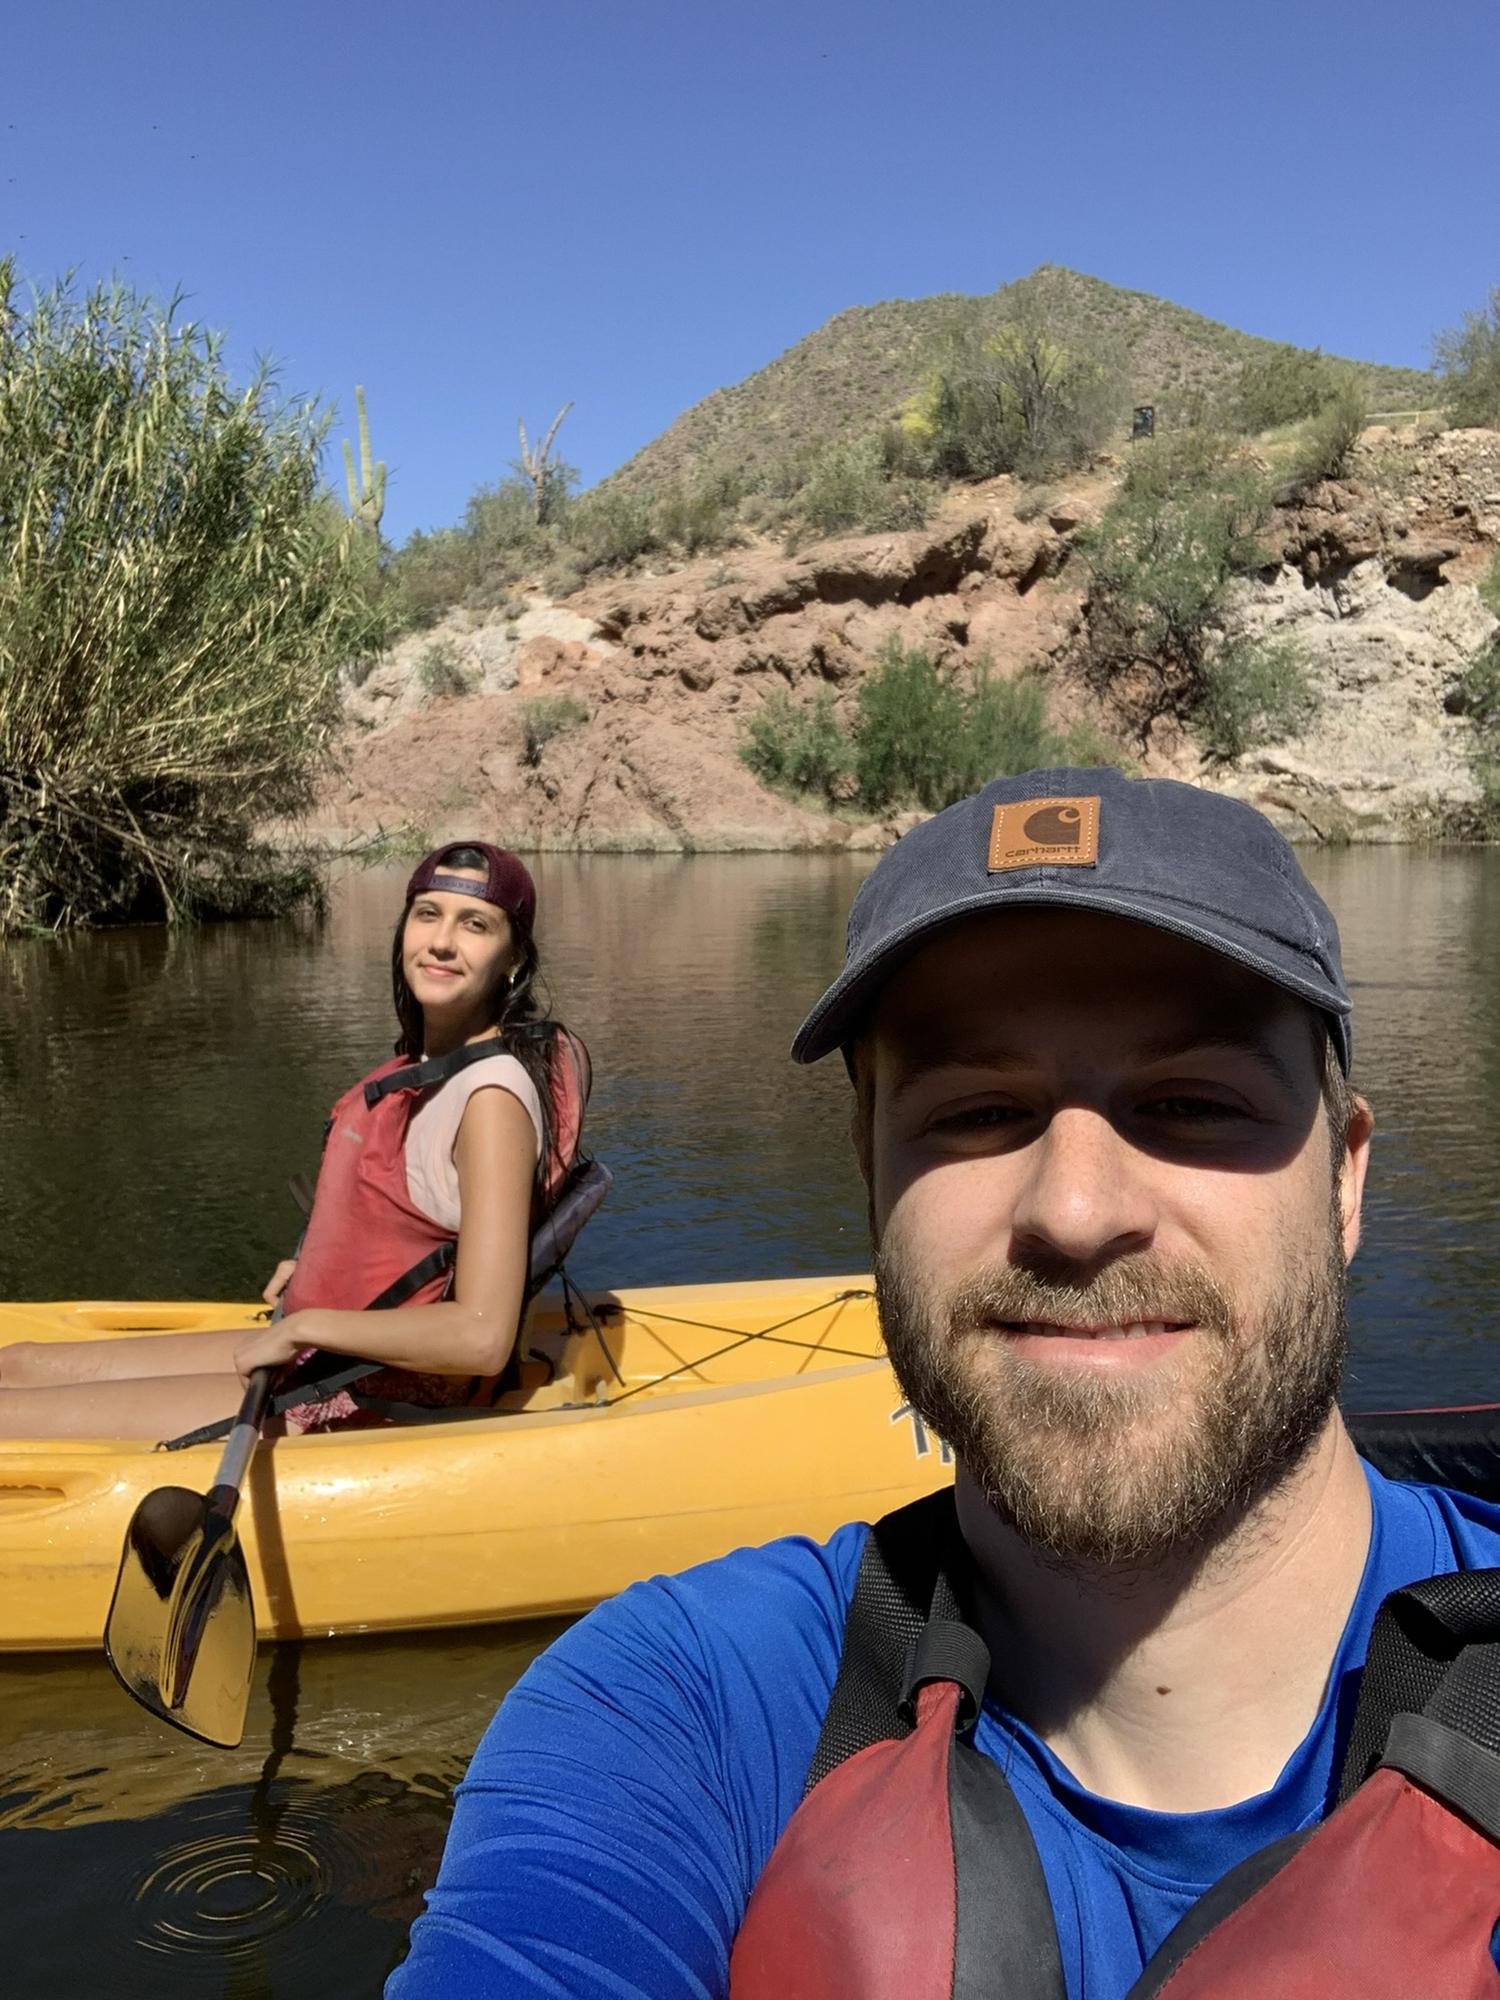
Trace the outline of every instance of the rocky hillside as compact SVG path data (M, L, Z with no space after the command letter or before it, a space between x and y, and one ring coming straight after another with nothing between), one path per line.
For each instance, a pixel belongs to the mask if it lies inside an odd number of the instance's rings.
M351 694L342 766L325 788L317 827L338 839L403 829L435 839L477 826L520 848L706 850L884 845L901 827L815 811L766 790L737 754L747 721L774 690L808 702L823 688L845 709L869 665L892 635L955 662L988 654L1002 675L1039 667L1057 721L1090 720L1144 770L1196 777L1254 800L1300 838L1402 839L1431 830L1476 796L1467 756L1470 723L1444 706L1464 666L1496 626L1475 588L1500 543L1500 434L1476 430L1437 436L1372 428L1361 441L1349 481L1323 487L1273 518L1267 570L1244 587L1246 623L1294 636L1312 666L1321 704L1303 736L1225 764L1209 762L1180 727L1101 700L1081 672L1085 578L1073 547L1078 528L1105 507L1121 472L1111 461L1039 501L1007 479L953 491L925 529L826 541L793 556L756 543L664 573L612 579L551 605L533 588L504 616L451 615L435 630L406 638ZM458 693L431 695L433 647Z
M665 484L726 468L751 477L788 451L850 437L897 413L918 388L935 341L956 324L998 328L1024 304L1079 343L1118 357L1136 400L1180 411L1198 394L1211 399L1227 390L1244 363L1275 345L1160 299L1056 266L1044 267L986 296L947 295L854 308L839 315L747 380L715 392L688 410L612 478L622 486ZM1415 371L1360 363L1372 409L1409 409L1432 399L1432 379Z

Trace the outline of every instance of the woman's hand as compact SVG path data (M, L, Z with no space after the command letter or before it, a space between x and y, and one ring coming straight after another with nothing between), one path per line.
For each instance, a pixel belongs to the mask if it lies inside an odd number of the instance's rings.
M305 1316L298 1314L271 1325L247 1330L234 1349L234 1363L241 1380L247 1382L251 1373L262 1366L283 1367L310 1345L305 1326L298 1330Z
M261 1295L266 1304L273 1306L277 1303L288 1284L296 1267L296 1259L283 1259L278 1264Z

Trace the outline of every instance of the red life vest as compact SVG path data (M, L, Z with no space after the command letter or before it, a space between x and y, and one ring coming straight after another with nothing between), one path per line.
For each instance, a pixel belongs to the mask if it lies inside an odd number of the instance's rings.
M398 1057L379 1066L337 1100L329 1121L311 1214L283 1302L287 1314L309 1307L363 1311L437 1301L450 1290L457 1235L413 1204L407 1188L405 1149L408 1127L415 1110L459 1070L508 1052L499 1038L464 1045L444 1057L416 1063ZM587 1053L577 1036L549 1024L548 1064L550 1144L533 1209L533 1222L556 1196L577 1156L590 1077ZM435 1404L490 1402L497 1382L381 1369L362 1382L360 1394Z
M989 1654L960 1609L967 1562L949 1491L933 1495L877 1523L862 1561L837 1681L804 1796L756 1884L731 1957L729 2000L1067 2000L1055 1927L1036 1846L1002 1770L967 1741L989 1674ZM1500 1977L1489 1947L1500 1909L1500 1569L1433 1578L1390 1597L1376 1619L1336 1809L1319 1827L1278 1842L1233 1870L1174 1929L1126 1996L1133 2000L1500 2000ZM1495 1434L1493 1411L1468 1428Z

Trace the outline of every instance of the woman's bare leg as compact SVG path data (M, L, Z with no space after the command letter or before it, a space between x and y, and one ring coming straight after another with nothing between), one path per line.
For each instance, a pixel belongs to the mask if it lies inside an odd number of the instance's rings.
M226 1374L185 1374L153 1379L106 1381L93 1384L22 1388L0 1387L0 1439L108 1438L159 1441L235 1414L243 1393L239 1378Z
M90 1384L189 1375L234 1373L234 1349L251 1328L186 1333L143 1335L81 1341L25 1342L0 1347L0 1390Z

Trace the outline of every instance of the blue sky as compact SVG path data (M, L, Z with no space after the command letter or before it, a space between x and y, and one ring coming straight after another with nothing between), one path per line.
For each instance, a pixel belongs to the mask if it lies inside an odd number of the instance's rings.
M321 394L352 416L354 383L366 385L377 451L391 463L387 534L449 523L514 454L516 416L540 426L571 397L563 454L594 481L703 395L756 369L844 306L941 291L983 292L1048 261L1161 295L1255 332L1388 362L1427 365L1432 335L1500 284L1500 167L1493 79L1500 70L1500 11L1491 0L1413 10L1389 0L1131 3L1127 0L862 0L364 0L51 0L7 13L0 78L0 240L31 280L119 273L150 291L186 290L192 316L226 330L237 366L269 353L289 388Z

